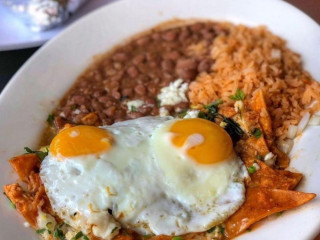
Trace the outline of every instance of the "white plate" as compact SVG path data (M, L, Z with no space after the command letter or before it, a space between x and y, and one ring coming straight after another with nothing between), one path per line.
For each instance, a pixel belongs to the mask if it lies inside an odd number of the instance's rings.
M91 61L93 55L104 52L122 40L138 32L142 31L163 21L177 17L182 18L206 18L218 20L225 20L252 25L266 24L270 30L287 40L289 47L300 53L304 62L305 67L316 79L320 79L319 63L320 49L320 27L308 17L298 10L284 2L276 0L187 0L124 0L104 7L81 19L43 47L19 70L2 93L0 97L0 160L0 185L12 183L16 178L8 164L7 159L22 152L24 146L35 147L44 126L46 117L69 88L77 77ZM238 239L286 239L295 240L312 239L320 231L320 199L318 196L315 200L297 209L285 212L281 217L267 220L258 228L251 232L241 235ZM295 147L295 157L292 161L292 166L305 174L305 179L299 190L320 194L319 182L320 170L319 155L320 127L313 127L308 129ZM0 239L38 239L33 230L24 228L22 224L23 220L9 205L5 197L0 197Z
M29 30L23 22L11 13L7 8L0 4L0 51L20 49L39 46L55 36L68 26L74 22L81 17L95 9L111 2L115 0L89 0L89 2L82 7L64 24L58 27L47 31L41 32L33 32Z

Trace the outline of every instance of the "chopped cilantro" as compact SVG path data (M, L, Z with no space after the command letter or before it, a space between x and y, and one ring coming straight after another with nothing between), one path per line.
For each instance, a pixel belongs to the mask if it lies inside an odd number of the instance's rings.
M232 139L234 144L241 139L244 133L239 124L232 119L227 117L223 116L223 121L227 124L224 128L230 136Z
M57 229L54 230L54 237L58 238L59 239L64 239L64 234L62 230L57 228Z
M82 231L78 232L71 240L77 240L81 238L83 238L85 240L89 240L89 238L85 235L82 233Z
M85 235L82 233L82 231L78 232L71 240L75 240L79 239Z
M72 110L76 109L76 105L71 105L70 108L70 110Z
M212 103L211 104L211 105L218 106L223 103L223 100L221 99L219 99L217 100Z
M161 105L161 100L157 98L155 98L156 103L157 107L160 107Z
M248 171L251 175L252 174L256 172L256 170L255 166L252 166L248 167Z
M245 231L251 232L253 230L251 228L247 228L247 230Z
M131 112L135 112L136 111L136 107L135 106L131 106L130 112L131 110Z
M172 240L183 240L183 237L179 236L175 236L177 237L173 237Z
M9 199L9 203L12 208L15 209L16 209L16 205Z
M219 226L219 233L224 234L225 230L225 228L221 226Z
M210 104L204 106L204 111L199 112L198 118L202 118L213 122L218 118L220 118L225 124L224 128L228 133L232 139L234 144L239 140L240 140L244 133L239 124L232 119L228 118L223 115L218 113L218 105L222 103L220 102L222 101L218 100L217 101Z
M119 228L117 227L116 227L112 229L111 233L113 233Z
M218 113L218 108L219 104L223 103L219 100L216 101L211 103L207 105L204 105L204 108L209 112L207 113L214 114Z
M277 217L282 215L283 213L283 211L279 212L278 212L275 214Z
M207 233L212 233L216 228L216 226L213 227L208 230L207 229Z
M14 209L16 209L16 206L11 200L5 193L4 191L3 193L7 198L9 201L10 206Z
M178 117L181 118L183 118L187 115L188 109L186 109L178 113Z
M89 239L85 234L83 237L84 240L89 240Z
M205 110L206 109L210 109L212 107L217 107L224 102L223 101L222 99L219 99L207 105L204 105Z
M31 148L25 147L24 148L27 154L28 153L34 153L39 157L41 161L47 156L49 151L47 147L46 150L47 151L36 151L29 149Z
M153 236L151 235L143 235L143 237L142 235L143 239L148 239Z
M199 111L198 117L201 118L209 120L207 118L207 114L206 113L201 111L200 113Z
M52 222L48 222L46 225L46 226L48 229L52 227L53 223L52 225Z
M219 116L218 111L218 105L213 102L213 103L206 105L203 106L205 110L206 111L203 111L199 112L198 117L201 118L214 122L215 118L217 118Z
M254 138L258 138L257 139L261 137L262 133L260 129L259 128L255 128L252 132L252 134L256 137Z
M55 118L53 114L52 113L48 115L47 120L47 121L50 125L53 124L54 118Z
M234 100L244 100L245 96L245 95L242 90L238 88L235 94L228 97L231 99Z
M259 160L263 160L264 159L263 156L259 155L256 155L255 158Z
M38 234L41 234L45 232L46 230L47 229L44 228L36 230L37 235Z

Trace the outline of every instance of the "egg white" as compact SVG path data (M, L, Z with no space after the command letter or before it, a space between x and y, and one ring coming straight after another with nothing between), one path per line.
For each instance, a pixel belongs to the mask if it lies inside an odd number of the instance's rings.
M59 162L51 153L42 161L40 175L53 208L64 221L75 228L87 233L92 230L96 236L108 239L117 233L116 229L120 228L119 222L123 226L133 229L142 234L152 234L179 235L191 232L200 232L222 222L236 211L244 201L245 188L243 181L247 174L241 160L235 155L223 162L214 164L209 167L198 164L190 158L181 156L165 139L165 131L174 120L169 117L146 117L133 120L121 122L103 128L113 135L114 143L109 151L97 154L66 158ZM112 210L112 216L107 212Z

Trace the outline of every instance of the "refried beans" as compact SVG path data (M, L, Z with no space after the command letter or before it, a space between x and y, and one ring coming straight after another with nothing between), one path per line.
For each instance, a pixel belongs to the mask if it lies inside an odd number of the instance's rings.
M148 115L154 116L159 114L159 103L156 97L161 88L180 78L186 83L190 83L199 74L203 72L209 72L212 64L210 57L210 46L214 38L220 34L228 34L226 30L221 29L221 25L211 22L199 22L185 25L165 28L155 28L124 44L116 47L97 61L78 78L75 84L65 96L54 113L56 127L61 128L66 121L74 124L101 125L108 125L118 121L137 118ZM169 113L173 114L189 107L189 102L182 102L175 105L164 106ZM135 109L128 109L126 102L133 100L143 100L143 104Z

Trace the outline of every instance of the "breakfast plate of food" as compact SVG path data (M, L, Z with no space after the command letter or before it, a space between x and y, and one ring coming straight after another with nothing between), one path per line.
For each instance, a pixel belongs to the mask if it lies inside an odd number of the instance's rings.
M0 237L4 239L79 239L128 240L269 239L312 239L320 232L320 206L318 180L320 173L320 89L317 57L320 53L320 27L308 17L287 3L276 0L269 1L167 0L161 1L125 0L116 2L97 10L73 24L37 52L15 75L0 96L0 138L1 173L0 180L4 193L0 201Z

